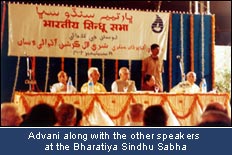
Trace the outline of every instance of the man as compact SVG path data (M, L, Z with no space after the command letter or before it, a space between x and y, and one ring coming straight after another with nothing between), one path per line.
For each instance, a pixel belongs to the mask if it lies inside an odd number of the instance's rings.
M34 126L39 126L43 127L54 126L56 124L57 120L56 114L54 109L53 106L49 105L48 103L42 102L35 105L30 109L29 113L26 114L26 119L19 125L22 126L27 126L25 127Z
M119 71L119 75L120 79L118 79L112 83L111 88L112 92L133 92L137 91L135 84L135 81L131 80L130 79L130 73L128 69L129 68L124 67L121 67Z
M162 76L163 68L163 60L160 60L160 58L158 56L160 49L159 45L157 44L152 44L150 48L151 50L151 55L143 60L142 65L142 77L145 77L146 74L153 75L155 78L155 83L160 86L161 90L163 90ZM144 83L143 81L142 84Z
M219 110L206 110L208 111L204 111L198 124L197 125L197 126L204 127L219 127L217 126L226 127L231 127L231 119L226 113Z
M136 104L132 104L130 105L129 116L129 122L126 123L125 126L143 126L143 112L144 112L143 108L143 104L137 103Z
M167 113L162 105L151 105L147 107L144 112L143 121L143 125L146 126L154 126L158 127L157 126L161 127L163 126L167 126L168 117Z
M18 107L13 103L2 103L1 106L1 126L19 126L22 121L22 119L18 111Z
M65 103L60 104L57 108L56 111L56 113L57 121L55 125L56 126L73 126L75 125L76 109L73 104Z
M67 83L68 77L66 73L67 72L61 71L57 74L58 80L59 82L52 85L50 89L51 92L67 92ZM71 92L76 92L77 90L72 84L71 88Z
M196 73L192 71L191 71L187 73L187 80L183 82L181 82L175 86L170 90L170 92L181 93L196 93L200 92L200 90L199 86L195 84L196 78Z
M88 82L84 83L81 88L81 92L86 93L88 92L88 84L90 80L93 82L94 87L94 91L95 93L100 92L106 92L106 90L104 86L100 83L98 81L100 77L100 74L97 67L90 67L88 70L87 75L88 73Z

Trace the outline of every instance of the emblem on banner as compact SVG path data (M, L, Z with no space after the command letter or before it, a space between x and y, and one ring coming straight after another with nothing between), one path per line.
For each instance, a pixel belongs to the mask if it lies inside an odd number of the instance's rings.
M164 27L162 19L161 20L160 16L156 15L156 20L152 23L151 27L153 32L158 33L162 32Z

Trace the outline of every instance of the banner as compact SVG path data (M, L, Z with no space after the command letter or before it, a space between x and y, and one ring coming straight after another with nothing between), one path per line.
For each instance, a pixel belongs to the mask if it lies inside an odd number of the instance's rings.
M70 127L70 128L54 127L50 128L0 128L0 135L1 139L0 142L2 154L13 155L19 154L26 155L131 155L129 154L138 155L221 155L225 155L229 154L231 146L231 128L196 128L198 127L190 128L183 127L179 128L165 128L157 127L159 128L149 127L123 127L125 128L113 127L109 128L103 127Z
M22 4L9 4L9 47L8 56L27 56L50 57L62 57L108 59L123 59L140 60L149 55L150 51L150 45L154 43L159 44L161 49L160 56L166 60L168 34L169 22L169 13L161 13L144 11L130 10L126 10L91 8L85 8L73 6L66 6Z

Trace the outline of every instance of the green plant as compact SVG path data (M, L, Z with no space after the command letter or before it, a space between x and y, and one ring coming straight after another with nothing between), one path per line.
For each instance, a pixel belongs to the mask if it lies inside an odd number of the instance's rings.
M230 94L231 94L231 71L227 69L223 70L221 70L216 72L217 77L218 76L215 82L216 86L218 92L226 92Z

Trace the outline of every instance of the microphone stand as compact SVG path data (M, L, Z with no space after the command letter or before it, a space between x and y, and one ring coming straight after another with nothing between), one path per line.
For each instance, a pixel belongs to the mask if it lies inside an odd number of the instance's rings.
M28 72L29 72L29 81L32 81L31 75L32 71L30 68ZM33 83L29 82L29 92L33 91L32 90L32 84Z
M32 76L32 69L31 71L30 66L29 57L27 57L27 77L29 77L29 82L26 84L29 84L29 92L33 91L32 90L32 83L31 82L32 78L31 74ZM27 80L26 79L26 81L27 81ZM26 82L25 81L25 83L26 83Z
M183 69L182 65L183 67L183 60L182 59L178 54L176 58L179 60L179 65L181 73L181 81L184 82L185 80L185 75Z

